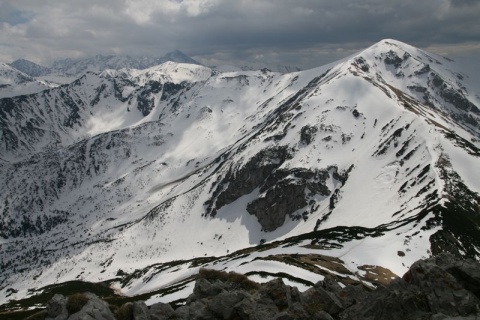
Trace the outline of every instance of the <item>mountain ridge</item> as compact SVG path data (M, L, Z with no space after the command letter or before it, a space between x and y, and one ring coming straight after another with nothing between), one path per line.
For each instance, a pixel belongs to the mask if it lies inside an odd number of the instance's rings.
M111 55L96 55L92 57L77 59L71 59L71 58L55 60L51 67L45 67L24 59L20 59L16 60L9 65L32 77L38 77L47 76L52 74L75 75L79 75L88 71L95 72L101 72L108 69L113 69L118 70L123 68L143 70L170 61L179 63L202 64L197 61L189 57L179 50L174 50L161 57L134 57L127 55L123 56Z
M3 154L15 154L0 169L5 180L0 195L2 249L14 253L2 261L7 272L0 281L2 290L18 290L11 298L25 296L36 278L35 286L77 278L112 279L121 265L123 272L140 275L117 285L125 294L134 295L184 280L202 265L254 274L258 271L292 273L303 279L321 279L321 272L335 272L332 265L306 268L299 262L289 265L283 256L322 254L340 258L347 278L365 274L364 265L379 265L401 275L415 259L445 251L479 259L478 227L478 173L468 171L478 163L479 150L478 103L475 93L463 89L462 79L453 70L454 63L393 40L385 40L338 64L290 74L280 74L266 70L218 72L206 67L171 63L139 73L120 72L88 73L72 84L27 97L0 100ZM255 247L265 243L266 249L230 256L229 252ZM167 262L181 259L199 259L199 265L184 263L170 267ZM115 125L107 127L100 120L102 113ZM6 149L7 141L19 141L14 149ZM36 246L27 245L32 236L36 238ZM95 122L99 123L98 130L89 132ZM36 114L26 113L35 104ZM11 121L24 118L30 122ZM147 284L141 279L148 274ZM11 138L5 141L5 131ZM44 140L34 139L42 134Z

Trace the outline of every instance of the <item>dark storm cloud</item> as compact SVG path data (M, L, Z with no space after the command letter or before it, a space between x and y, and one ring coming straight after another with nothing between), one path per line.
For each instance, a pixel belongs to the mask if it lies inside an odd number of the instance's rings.
M420 47L469 48L480 42L480 6L478 0L393 0L389 1L371 0L296 0L286 1L264 0L241 0L231 1L209 0L75 0L67 1L7 0L0 5L0 60L14 59L22 55L41 62L64 56L76 57L101 53L110 53L140 55L161 55L170 50L177 48L209 64L227 63L238 64L249 61L262 61L311 67L354 52L384 38L394 38Z
M478 0L450 0L450 3L454 6L472 6L480 4Z

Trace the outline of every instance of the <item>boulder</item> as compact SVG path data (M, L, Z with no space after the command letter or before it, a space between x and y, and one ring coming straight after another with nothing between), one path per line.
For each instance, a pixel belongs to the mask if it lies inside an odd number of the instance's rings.
M243 291L239 291L229 292L224 291L219 294L211 299L211 300L207 302L208 308L214 315L220 318L224 319L228 319L232 317L233 309L234 311L235 306L245 299L249 301L253 298L247 293Z
M149 320L151 319L150 314L150 312L147 305L142 301L138 301L133 303L133 319L136 320Z
M321 311L324 311L331 315L337 315L344 309L342 304L335 294L326 290L322 287L320 282L313 287L304 292L302 296L305 309L312 316L316 314Z
M284 284L283 279L278 278L268 282L264 284L259 291L260 294L272 300L278 309L282 311L292 306L293 303L290 288Z
M207 301L204 300L200 301L196 301L192 302L189 306L189 319L213 320L219 319L217 317L213 315L209 309L207 307L206 302Z
M204 278L200 278L195 282L195 286L192 295L188 297L188 302L191 302L205 298L215 296L217 295L225 289L225 285L220 281L210 281Z
M161 303L157 303L150 306L150 312L151 320L164 320L168 319L173 315L175 311L174 310L169 304Z
M185 305L180 307L175 310L173 315L170 317L171 319L186 320L190 320L190 310L189 306Z
M71 320L116 320L107 303L100 299L94 294L90 293L86 293L89 300L83 308L79 311L71 315L68 319Z
M68 313L66 305L67 304L67 300L64 296L59 294L55 294L51 300L47 303L46 312L47 310L47 315L46 320L66 320L68 317Z

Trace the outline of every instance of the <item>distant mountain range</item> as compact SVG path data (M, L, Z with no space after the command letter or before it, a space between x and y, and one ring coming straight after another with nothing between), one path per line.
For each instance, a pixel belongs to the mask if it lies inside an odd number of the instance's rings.
M51 70L79 75L71 83L0 99L0 303L26 298L49 289L44 286L75 281L105 282L123 294L148 296L148 304L186 298L193 290L195 275L201 267L241 272L256 281L265 282L277 276L304 291L328 275L344 286L357 281L373 288L405 273L415 260L446 252L480 261L480 99L478 84L457 71L455 62L394 40L384 40L350 57L324 67L290 73L232 68L210 68L191 61L132 61L127 58L97 56L81 61L65 60L55 63ZM19 87L29 76L9 72L11 87ZM187 59L178 51L171 59Z
M104 56L99 54L93 57L81 59L70 59L56 60L51 67L45 67L24 59L20 59L13 62L10 65L20 71L32 77L37 77L46 76L52 74L77 75L88 71L99 72L109 69L113 69L118 70L123 68L140 70L149 68L170 61L180 63L201 64L180 51L175 50L159 58L145 57L118 56L112 55Z

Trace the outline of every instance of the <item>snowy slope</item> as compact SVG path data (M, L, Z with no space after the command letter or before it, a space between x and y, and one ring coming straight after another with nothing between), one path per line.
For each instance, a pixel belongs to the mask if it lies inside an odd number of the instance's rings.
M4 131L0 139L0 148L4 160L17 159L28 156L33 152L45 151L60 146L64 146L99 133L119 129L153 120L158 120L162 110L175 104L171 99L173 95L190 89L196 81L182 83L182 81L196 77L201 81L210 76L210 69L195 65L172 64L168 62L162 65L141 71L136 70L118 71L107 70L100 74L89 72L72 83L31 95L0 99L0 125ZM188 92L182 97L175 96L175 100L185 99L193 92ZM153 108L159 111L152 114Z
M17 96L30 94L42 91L52 87L50 84L44 81L40 81L16 69L9 65L4 63L0 63L0 98Z
M224 68L213 70L202 66L169 62L146 70L106 70L99 74L89 73L69 85L25 97L0 100L0 123L3 132L0 194L2 271L0 288L6 299L25 297L28 289L75 279L102 281L123 275L117 286L130 296L175 285L181 289L175 297L156 297L164 301L189 294L191 277L202 266L246 272L257 280L283 272L294 282L314 283L328 273L347 279L377 283L370 278L372 266L382 266L401 276L414 260L444 251L480 259L479 194L480 118L478 94L466 76L455 72L455 63L393 40L385 40L337 64L289 74ZM303 263L285 263L293 255L301 255Z

